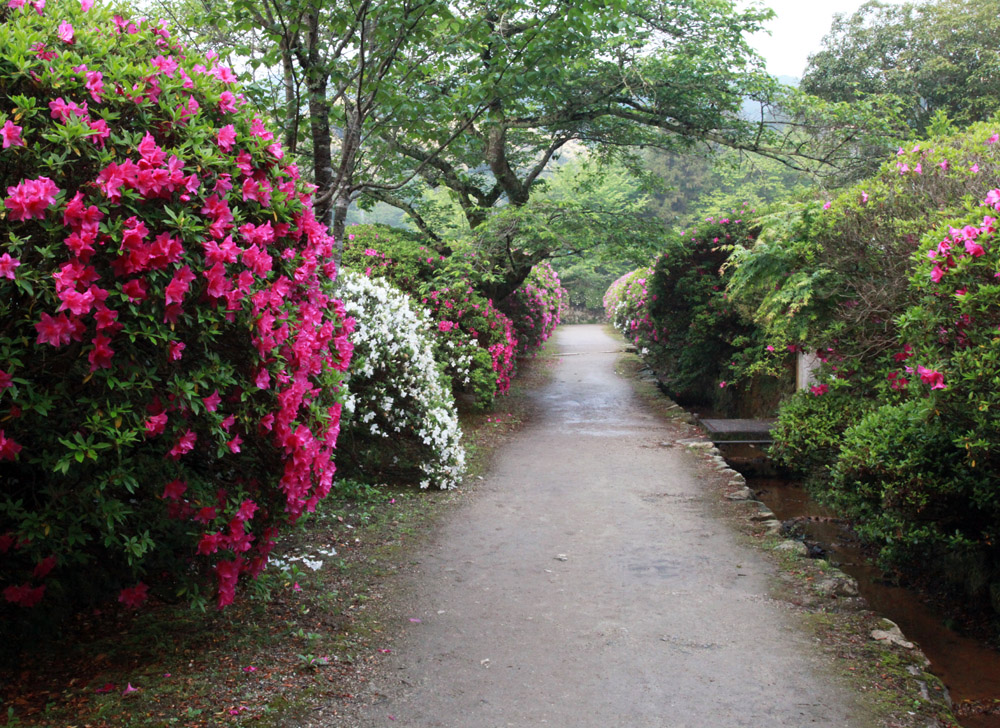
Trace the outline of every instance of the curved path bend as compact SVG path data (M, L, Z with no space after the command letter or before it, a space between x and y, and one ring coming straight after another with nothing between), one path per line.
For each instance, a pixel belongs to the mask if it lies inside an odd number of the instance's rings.
M750 548L740 545L727 524L716 514L705 478L719 477L688 449L663 447L677 440L679 429L646 411L627 383L613 372L619 341L608 336L600 326L561 327L552 343L562 355L551 382L537 392L540 414L497 454L493 468L475 494L453 511L404 578L404 627L358 726L493 728L549 726L556 728L709 728L794 726L859 727L871 725L848 688L835 679L826 657L795 624L795 616L767 595L772 566Z

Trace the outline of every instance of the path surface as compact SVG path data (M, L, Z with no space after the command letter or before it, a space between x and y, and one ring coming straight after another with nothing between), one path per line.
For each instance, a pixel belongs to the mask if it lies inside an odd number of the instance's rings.
M771 566L755 552L737 543L728 525L716 514L703 479L713 477L695 454L681 447L662 447L678 438L678 430L647 412L613 368L620 342L608 337L598 325L560 328L554 344L562 354L552 382L539 392L542 413L498 454L494 467L476 493L454 511L405 578L404 635L394 644L382 682L373 686L372 704L356 726L491 728L550 726L557 728L722 728L741 726L868 726L852 695L834 679L819 649L795 627L795 616L767 596Z

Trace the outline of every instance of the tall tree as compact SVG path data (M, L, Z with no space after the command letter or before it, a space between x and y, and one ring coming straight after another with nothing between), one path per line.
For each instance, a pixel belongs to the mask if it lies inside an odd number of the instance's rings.
M428 110L446 110L450 116L428 118L428 123L383 135L387 154L403 160L400 173L418 172L427 185L449 187L476 235L497 233L499 250L516 248L510 237L524 226L517 222L516 209L525 206L548 166L570 143L579 143L639 168L634 150L647 146L676 151L698 145L735 147L789 160L821 162L856 156L857 114L835 106L823 121L848 132L807 139L800 132L805 121L793 121L794 112L808 108L792 92L767 75L746 39L771 13L757 9L739 10L731 0L606 0L602 3L574 0L460 0L451 6L467 42L441 77L429 78L421 88ZM421 187L374 191L374 196L407 209L421 228L429 227L421 217ZM516 286L536 256L528 256L512 275L510 284ZM798 104L782 121L774 112L776 106ZM484 226L498 207L504 207L500 223ZM487 110L474 119L460 111L473 106ZM756 119L746 118L747 101L760 109ZM448 137L458 138L438 153Z
M821 51L811 56L801 86L803 90L832 101L847 102L878 96L894 100L903 111L904 119L914 132L923 133L937 110L942 110L961 125L986 120L1000 108L1000 17L995 0L953 0L895 5L870 0L851 16L837 15Z
M260 102L281 98L272 111L284 130L285 149L305 161L317 186L316 217L330 226L338 242L342 240L349 205L372 184L378 184L383 158L372 154L368 141L373 135L396 133L396 127L408 127L422 112L414 104L413 88L434 72L434 64L453 56L450 7L444 0L351 0L328 3L316 0L192 0L183 1L161 0L161 4L173 10L174 17L189 17L185 25L204 32L204 18L211 18L211 38L218 43L220 34L254 72ZM200 22L190 21L193 14Z

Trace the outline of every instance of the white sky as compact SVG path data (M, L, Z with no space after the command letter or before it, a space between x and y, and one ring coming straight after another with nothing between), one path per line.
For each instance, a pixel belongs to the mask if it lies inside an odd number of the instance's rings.
M822 38L828 33L835 13L853 13L863 4L865 0L759 0L761 4L774 10L777 16L766 25L772 35L757 34L751 38L752 44L767 61L768 70L773 76L786 75L801 78L807 63L808 55L820 50ZM895 5L903 0L887 0ZM741 5L749 5L749 0L742 0Z

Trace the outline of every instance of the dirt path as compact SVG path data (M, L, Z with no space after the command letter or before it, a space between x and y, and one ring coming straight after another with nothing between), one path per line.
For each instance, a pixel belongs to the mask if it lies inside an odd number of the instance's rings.
M472 728L551 726L558 728L725 728L739 726L871 726L852 694L833 677L825 658L795 626L794 617L767 595L772 566L755 552L740 545L725 522L716 515L704 478L713 476L697 455L681 447L669 447L680 433L647 411L613 370L619 342L608 337L599 326L573 326L560 329L554 345L563 356L552 380L538 395L544 412L498 453L493 471L418 555L405 579L403 635L393 647L383 679L372 687L371 704L357 728L384 726Z

